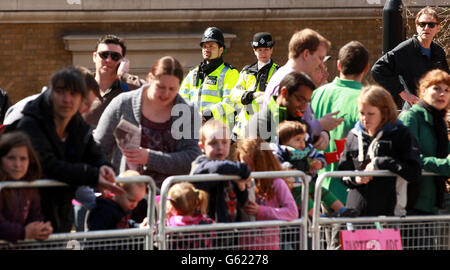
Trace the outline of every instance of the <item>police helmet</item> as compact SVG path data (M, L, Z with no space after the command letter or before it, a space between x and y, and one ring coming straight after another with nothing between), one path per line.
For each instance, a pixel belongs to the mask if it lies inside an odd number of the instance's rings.
M253 40L251 43L251 44L253 48L266 47L273 47L275 43L272 38L271 34L267 32L259 32L254 35Z
M211 41L216 42L218 43L220 47L225 47L225 43L223 34L221 30L219 28L215 27L209 27L204 31L202 39L200 43L200 45L201 47L204 42L209 42Z

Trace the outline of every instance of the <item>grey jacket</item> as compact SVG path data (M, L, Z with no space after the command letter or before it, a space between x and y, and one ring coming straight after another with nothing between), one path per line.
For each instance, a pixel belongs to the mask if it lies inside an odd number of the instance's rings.
M114 98L105 110L100 119L97 127L94 133L94 139L101 145L104 152L110 157L117 174L119 173L120 166L122 157L122 153L117 145L113 134L114 130L122 118L141 128L141 118L142 96L144 89L147 85L144 85L137 90L123 93ZM190 110L190 117L191 121L186 127L191 129L189 133L191 134L190 138L185 138L177 139L174 152L167 153L150 149L147 168L160 173L174 175L189 174L192 161L202 153L198 145L198 130L194 129L194 118L200 115L194 111L192 106L188 105L181 96L177 95L175 99L175 105L180 104L186 105ZM175 115L175 117L172 112L172 123L180 122L180 118L184 115ZM202 121L196 118L197 121Z

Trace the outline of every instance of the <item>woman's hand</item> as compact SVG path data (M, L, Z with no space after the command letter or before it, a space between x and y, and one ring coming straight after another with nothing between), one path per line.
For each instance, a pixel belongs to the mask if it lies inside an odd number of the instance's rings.
M125 149L121 152L125 157L128 164L131 165L144 165L148 163L149 153L149 149L140 147L137 149Z
M120 187L117 185L115 185L115 174L114 170L110 167L106 165L104 165L100 167L99 171L99 175L97 189L98 187L99 191L103 193L107 191L120 195L121 194L125 194L125 190L124 190Z

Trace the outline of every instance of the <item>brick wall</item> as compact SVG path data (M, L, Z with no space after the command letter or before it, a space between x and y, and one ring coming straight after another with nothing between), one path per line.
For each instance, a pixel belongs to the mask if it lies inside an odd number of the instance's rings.
M13 102L17 101L26 96L39 92L43 85L47 85L51 74L61 68L71 64L71 54L64 49L64 44L61 37L70 34L119 33L180 32L194 32L201 33L211 23L187 22L173 23L145 23L81 24L0 24L0 54L2 58L0 62L0 86L7 90ZM254 62L255 58L249 45L254 33L261 31L271 32L276 42L273 59L280 64L284 64L287 58L287 48L290 37L296 30L308 27L318 31L332 42L332 47L329 53L333 57L328 64L331 79L336 74L335 61L339 48L350 40L359 40L370 50L370 62L373 63L381 54L381 20L298 21L244 22L218 22L213 24L225 32L238 35L232 42L231 47L224 57L225 61L240 69L245 65ZM199 47L199 62L201 56Z

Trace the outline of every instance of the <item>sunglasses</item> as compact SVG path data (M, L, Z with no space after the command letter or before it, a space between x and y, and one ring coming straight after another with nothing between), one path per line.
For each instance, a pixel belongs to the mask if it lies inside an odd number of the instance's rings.
M110 55L112 60L117 62L118 61L121 59L122 59L122 55L120 53L109 51L101 51L103 52L98 52L98 54L101 58L105 60L106 60Z
M421 28L425 28L426 26L427 24L429 28L433 29L438 23L434 22L418 22L418 24Z

